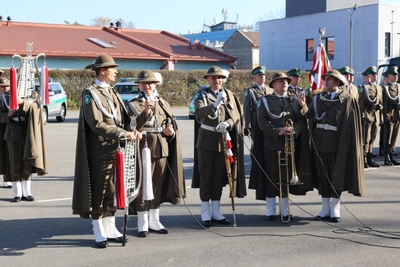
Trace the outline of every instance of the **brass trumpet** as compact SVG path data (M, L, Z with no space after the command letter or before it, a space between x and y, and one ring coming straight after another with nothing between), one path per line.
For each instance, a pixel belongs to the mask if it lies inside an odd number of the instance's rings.
M284 150L285 156L281 158L281 152L283 151L278 151L279 181L279 204L281 221L284 223L288 223L290 220L290 207L289 190L289 186L294 185L300 185L304 183L299 179L296 171L295 158L295 134L292 119L287 119L285 126L290 128L290 135L285 135L285 139ZM284 218L282 201L283 199L283 190L284 186L286 189L286 195L288 203L288 214L287 219ZM282 167L286 167L286 180L282 182ZM291 176L289 180L289 160L288 158L290 154Z

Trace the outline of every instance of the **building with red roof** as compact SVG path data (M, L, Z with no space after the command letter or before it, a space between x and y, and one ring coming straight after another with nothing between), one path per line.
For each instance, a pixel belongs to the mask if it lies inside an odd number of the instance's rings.
M237 59L232 56L200 44L189 44L189 39L161 30L146 30L110 27L99 27L21 22L7 21L2 20L0 24L0 69L6 69L12 66L11 57L16 53L23 57L27 55L26 47L28 41L33 43L32 55L35 56L40 53L46 53L46 63L50 69L82 69L93 62L95 58L102 54L108 54L112 56L122 69L184 70L205 69L215 65L224 68L230 68ZM14 62L15 67L19 67L19 62Z

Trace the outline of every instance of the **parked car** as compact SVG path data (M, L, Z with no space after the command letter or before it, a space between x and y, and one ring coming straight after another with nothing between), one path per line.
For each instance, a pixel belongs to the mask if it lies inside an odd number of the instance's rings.
M117 91L120 95L123 101L128 112L129 114L129 107L128 102L139 95L140 90L139 89L136 82L137 78L121 78L119 84L118 82L115 86Z
M189 105L189 119L194 119L195 117L195 111L194 100L193 98Z
M45 124L49 118L55 117L58 122L63 122L65 119L67 111L67 96L65 92L60 83L55 81L51 78L49 78L49 98L50 102L49 105L42 105L42 113L43 123ZM40 89L40 85L37 80L35 83L35 89L37 93Z

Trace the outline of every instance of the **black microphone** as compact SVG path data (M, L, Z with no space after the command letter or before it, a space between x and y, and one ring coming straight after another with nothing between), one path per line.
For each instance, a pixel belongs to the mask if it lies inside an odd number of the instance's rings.
M140 91L140 94L147 102L148 98L145 92L144 91Z
M140 91L140 95L147 101L149 100L148 97L144 91ZM153 107L155 106L150 106L150 107L154 113L155 108Z

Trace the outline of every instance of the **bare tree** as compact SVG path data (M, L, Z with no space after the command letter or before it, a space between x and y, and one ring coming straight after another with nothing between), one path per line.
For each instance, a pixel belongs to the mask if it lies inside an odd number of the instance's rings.
M74 23L70 23L69 21L64 21L65 24L70 25L84 26L85 25L78 23L80 22L75 21Z
M119 21L121 23L121 27L124 28L135 28L134 23L131 21L128 22L121 18L120 18L116 21Z
M258 17L258 19L256 22L256 29L259 29L259 22L269 20L284 18L286 14L285 11L285 5L281 5L281 6L275 9L272 9L267 12L269 13L265 13Z
M128 22L121 18L117 19L114 20L108 17L103 17L99 16L94 19L91 20L92 22L91 26L107 27L110 26L111 21L114 25L115 28L117 24L115 23L119 22L121 28L135 28L134 23L130 21Z
M97 17L93 19L91 19L92 23L91 26L108 27L112 21L112 19L108 17L104 17L100 16L98 17Z

